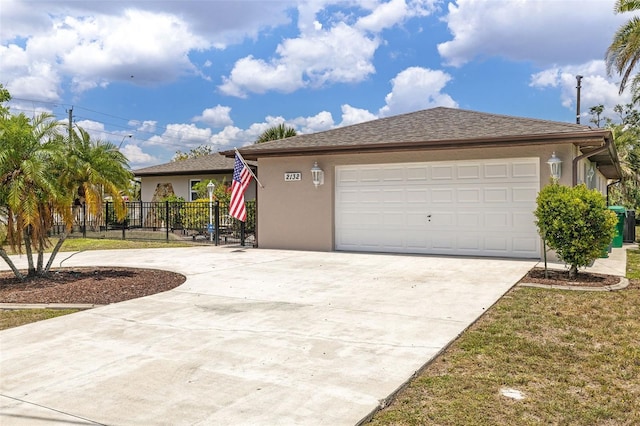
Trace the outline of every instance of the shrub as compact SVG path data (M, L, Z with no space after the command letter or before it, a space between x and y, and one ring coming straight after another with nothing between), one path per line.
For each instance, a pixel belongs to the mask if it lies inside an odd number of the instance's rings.
M617 222L617 215L608 209L604 198L597 190L588 190L584 184L573 187L564 186L553 183L542 189L537 198L537 208L534 213L537 219L536 224L542 237L547 243L549 247L555 250L559 258L570 266L569 276L573 277L578 273L578 268L586 266L599 257L602 252L611 242L614 235Z

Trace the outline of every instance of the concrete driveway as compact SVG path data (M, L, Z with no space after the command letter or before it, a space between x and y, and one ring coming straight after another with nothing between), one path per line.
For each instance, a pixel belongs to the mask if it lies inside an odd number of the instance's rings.
M327 253L211 247L80 252L65 260L62 266L115 265L167 269L187 275L187 282L172 291L77 313L0 332L0 425L70 424L147 425L352 425L359 422L464 330L534 266L536 261L342 253ZM59 254L55 267L70 254Z

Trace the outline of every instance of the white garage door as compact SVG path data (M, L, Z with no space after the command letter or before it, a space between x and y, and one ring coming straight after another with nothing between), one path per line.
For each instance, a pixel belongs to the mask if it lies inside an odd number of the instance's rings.
M534 258L540 255L539 239L534 221L535 200L540 187L539 158L514 159L341 166L336 167L335 239L337 250L443 254Z

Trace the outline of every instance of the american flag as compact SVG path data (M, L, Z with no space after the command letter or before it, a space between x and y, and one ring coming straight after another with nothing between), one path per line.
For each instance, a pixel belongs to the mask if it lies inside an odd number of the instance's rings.
M251 180L251 173L240 158L238 153L236 153L235 158L234 170L231 188L232 192L230 201L229 214L239 220L244 222L246 221L247 213L245 203L244 194Z

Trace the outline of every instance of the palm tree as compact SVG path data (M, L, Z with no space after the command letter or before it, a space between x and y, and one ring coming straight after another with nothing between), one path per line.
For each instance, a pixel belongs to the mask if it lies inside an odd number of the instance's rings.
M23 244L26 252L28 263L28 275L34 275L38 272L42 272L42 266L44 249L48 243L47 234L52 225L53 213L68 203L70 198L63 188L57 184L56 170L60 163L55 161L62 147L58 139L60 124L54 116L46 113L38 115L31 120L23 114L13 116L5 113L0 121L0 141L3 148L0 152L0 204L5 205L7 225L7 240L12 248L20 250ZM33 262L33 247L38 251L37 271ZM7 262L8 258L4 250L0 248L0 256ZM21 277L11 262L8 262L17 277ZM66 214L62 209L61 214Z
M124 207L124 196L130 185L133 175L129 169L127 158L122 154L114 144L100 140L92 140L88 132L79 127L72 134L65 153L67 167L64 169L62 179L69 188L76 191L75 204L86 204L92 214L102 211L103 197L106 193L111 196L115 203L118 212Z
M29 120L24 114L11 115L7 108L3 108L0 101L0 166L0 209L6 223L6 239L13 249L20 251L24 248L28 263L28 276L47 274L73 223L72 207L81 196L92 212L101 211L103 192L113 196L116 213L120 221L125 215L123 193L129 186L133 175L128 169L127 160L114 144L100 141L92 142L88 133L81 129L71 133L70 138L63 137L61 132L62 126L51 114L41 114ZM54 248L47 265L43 268L43 253L49 244L48 234L52 227L54 216L59 216L65 224L65 230ZM21 279L25 276L16 268L4 249L0 245L0 256L9 265L16 276ZM33 260L34 249L38 253L37 266ZM0 85L0 96L4 97Z
M264 131L256 141L255 143L261 143L269 141L277 140L295 136L298 135L296 131L293 127L289 127L282 123L271 127Z
M640 17L634 16L625 24L621 26L615 34L612 42L606 52L605 58L608 76L611 76L614 69L622 78L619 84L619 94L623 93L630 77L637 64L640 59ZM614 7L614 13L622 13L640 10L640 1L636 0L617 0ZM634 102L640 99L640 77L637 73L632 80L632 92Z

